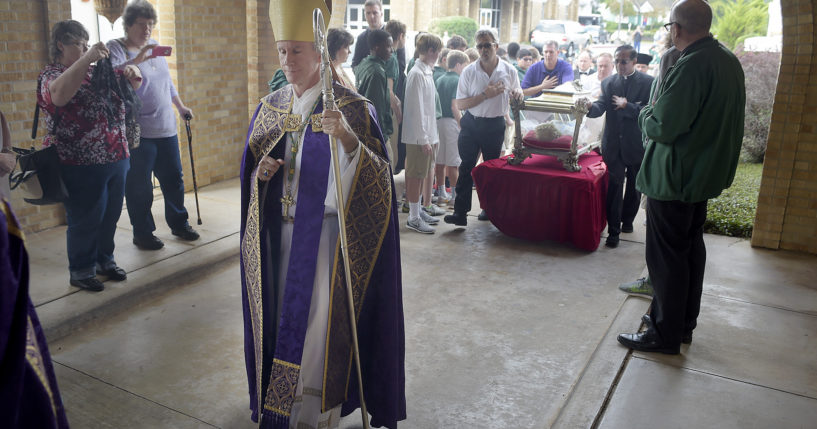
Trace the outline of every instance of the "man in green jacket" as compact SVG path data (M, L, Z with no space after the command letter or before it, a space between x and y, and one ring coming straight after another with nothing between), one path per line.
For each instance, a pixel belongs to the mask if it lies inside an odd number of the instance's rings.
M637 189L647 196L647 220L646 259L654 291L646 332L618 335L618 341L628 347L640 351L679 354L681 342L690 343L700 309L706 254L703 238L703 227L708 199L716 197L733 182L743 135L745 99L744 74L737 58L709 34L712 18L711 7L704 0L681 0L671 9L670 22L665 25L681 55L661 84L653 104L644 108L639 115L639 126L648 139L643 162L636 181Z
M379 124L384 138L388 140L393 133L393 129L391 105L391 99L387 83L386 64L392 54L392 36L384 30L369 30L368 43L371 48L370 55L363 59L355 70L356 76L358 93L369 99L375 107ZM395 153L390 153L389 157L396 157Z

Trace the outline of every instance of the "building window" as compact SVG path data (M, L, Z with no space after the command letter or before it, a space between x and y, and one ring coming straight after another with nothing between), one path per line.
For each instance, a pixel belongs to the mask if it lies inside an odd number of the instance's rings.
M348 0L346 8L346 13L344 19L346 29L350 30L363 30L368 28L368 24L366 21L364 7L365 0ZM390 20L390 0L383 0L383 21L386 22Z
M498 31L500 26L501 0L481 0L480 2L479 21L480 27L489 27Z
M117 38L124 37L124 31L121 17L118 18L113 25L104 17L96 13L93 2L78 0L71 0L71 18L79 22L85 27L89 34L89 39L88 43L92 45L100 41L105 42Z

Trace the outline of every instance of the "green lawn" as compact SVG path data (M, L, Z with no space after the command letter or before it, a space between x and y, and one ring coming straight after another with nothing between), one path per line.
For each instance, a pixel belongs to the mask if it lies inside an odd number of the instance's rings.
M704 228L705 232L722 235L747 238L751 237L756 209L759 189L762 172L762 164L740 163L737 168L736 175L731 187L723 192L719 197L709 200L707 214L707 218Z

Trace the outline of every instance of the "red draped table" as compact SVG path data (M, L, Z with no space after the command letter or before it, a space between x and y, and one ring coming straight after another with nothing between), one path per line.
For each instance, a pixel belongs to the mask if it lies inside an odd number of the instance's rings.
M594 153L580 156L578 164L583 168L578 172L567 172L555 157L535 154L521 164L515 166L508 164L505 157L485 162L474 168L472 172L481 206L488 214L492 223L503 233L513 237L534 241L548 240L573 243L578 248L590 251L596 250L600 242L601 233L606 225L605 203L608 180L607 170L601 156Z

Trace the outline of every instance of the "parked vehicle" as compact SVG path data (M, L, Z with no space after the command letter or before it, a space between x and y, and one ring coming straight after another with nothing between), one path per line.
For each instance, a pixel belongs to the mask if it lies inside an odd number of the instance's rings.
M559 49L565 49L568 57L572 57L576 51L583 49L592 43L592 38L587 29L577 22L570 21L550 20L541 20L530 34L530 41L532 45L541 51L544 43L550 40L554 40L559 44Z
M597 25L585 25L586 31L591 37L591 43L600 43L602 44L607 43L607 34L605 30L601 26Z
M627 44L632 42L632 38L630 32L625 29L617 30L612 33L607 39L612 43L621 45L626 43Z

